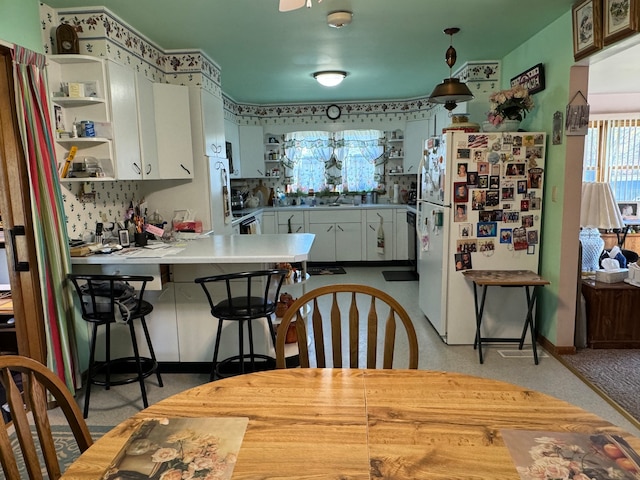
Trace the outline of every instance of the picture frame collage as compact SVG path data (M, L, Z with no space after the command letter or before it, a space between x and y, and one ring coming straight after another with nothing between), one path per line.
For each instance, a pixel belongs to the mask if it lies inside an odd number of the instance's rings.
M577 61L587 57L605 46L610 45L639 31L640 27L640 0L577 0L572 7L573 44L574 54L574 60Z
M545 139L543 134L513 133L494 135L486 134L470 135L468 140L453 146L453 222L458 225L454 257L456 272L473 268L473 254L492 255L498 248L534 254L538 242L543 178L544 170L538 160L544 159Z

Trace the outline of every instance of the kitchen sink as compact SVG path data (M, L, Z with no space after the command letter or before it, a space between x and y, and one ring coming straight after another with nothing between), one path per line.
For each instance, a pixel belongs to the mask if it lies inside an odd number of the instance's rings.
M333 202L335 203L331 203L327 204L327 206L334 207L340 206L343 204L337 203Z

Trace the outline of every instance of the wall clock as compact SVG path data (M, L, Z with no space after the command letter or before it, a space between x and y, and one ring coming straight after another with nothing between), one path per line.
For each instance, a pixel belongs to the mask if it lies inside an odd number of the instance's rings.
M79 54L79 43L77 34L75 28L68 24L62 24L56 28L56 34L57 54Z
M333 104L329 106L328 105L326 112L327 117L332 120L337 120L341 115L341 108L337 105Z

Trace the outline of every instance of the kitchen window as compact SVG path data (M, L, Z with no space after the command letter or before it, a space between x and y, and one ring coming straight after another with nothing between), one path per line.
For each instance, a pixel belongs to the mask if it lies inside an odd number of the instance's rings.
M294 132L287 134L285 138L285 156L283 163L290 191L307 193L311 190L315 191L352 192L371 191L380 187L379 181L382 177L384 165L384 149L380 141L385 132L377 130L346 130L337 132L314 131Z
M590 120L585 141L585 148L583 166L583 182L607 182L611 185L616 201L640 201L640 118L633 117L625 118L598 118Z

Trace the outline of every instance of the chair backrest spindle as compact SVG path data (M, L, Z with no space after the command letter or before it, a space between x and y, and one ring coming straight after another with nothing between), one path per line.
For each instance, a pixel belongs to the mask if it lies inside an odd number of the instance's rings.
M348 357L349 368L360 368L361 362L368 368L377 368L379 361L383 369L393 368L394 356L398 326L403 325L408 345L408 368L418 368L418 347L416 333L410 318L406 311L393 297L378 289L364 285L346 284L337 284L320 287L304 294L292 304L284 315L279 328L276 343L276 368L286 368L286 360L284 356L284 348L286 341L286 332L291 322L295 322L300 362L300 367L309 368L311 364L309 356L314 355L316 368L327 368L327 349L330 345L325 345L325 325L330 328L332 367L343 368L343 329L349 350ZM366 318L361 319L360 310L366 311ZM379 343L381 346L382 358L378 359ZM359 357L361 349L365 356L364 360ZM313 346L315 352L309 352L309 345ZM381 339L377 338L381 332L385 337ZM388 309L388 314L383 313L381 309ZM345 318L342 314L343 310L348 312ZM366 297L369 303L363 303ZM328 316L322 312L329 312Z

